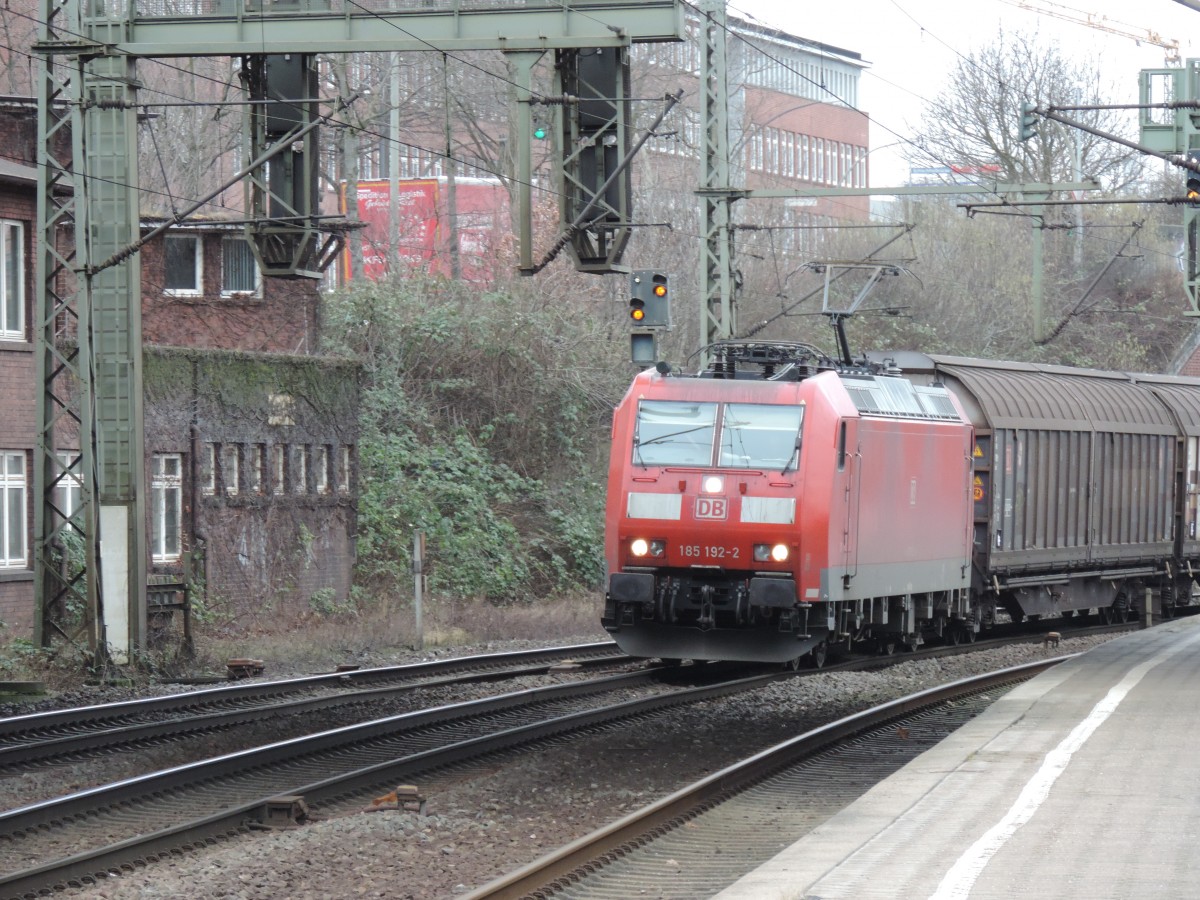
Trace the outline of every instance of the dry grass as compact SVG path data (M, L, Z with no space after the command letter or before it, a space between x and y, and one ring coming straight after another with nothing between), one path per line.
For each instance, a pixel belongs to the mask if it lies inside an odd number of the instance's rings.
M606 639L599 622L603 598L590 594L528 604L495 605L480 601L430 601L423 614L424 647L419 652L414 612L408 604L398 609L375 609L361 613L313 614L285 619L265 616L194 626L195 655L189 659L180 652L177 640L171 639L145 655L143 666L116 666L104 676L139 684L205 674L224 675L228 659L250 657L266 662L265 674L279 676L332 671L338 664L385 665L431 657L486 652L500 642L522 641L544 645ZM91 678L82 657L72 653L12 652L0 655L0 680L40 680L56 691L70 690Z
M225 627L219 632L209 629L197 638L198 662L221 670L228 658L247 657L262 659L278 672L327 671L341 663L382 664L414 658L418 638L413 609L409 605L400 609L371 611L357 615L313 616L274 627L260 622L252 632L238 634ZM599 623L602 599L594 594L528 604L498 606L482 601L430 601L423 611L423 650L449 656L457 649L466 654L496 642L523 641L547 644L585 640L603 640L606 636Z

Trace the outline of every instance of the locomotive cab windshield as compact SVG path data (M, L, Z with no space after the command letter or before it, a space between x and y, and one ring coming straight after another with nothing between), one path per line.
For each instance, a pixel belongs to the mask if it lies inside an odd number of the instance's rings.
M640 466L675 466L786 470L794 465L799 454L804 405L794 405L643 400L639 404L633 442L633 464Z

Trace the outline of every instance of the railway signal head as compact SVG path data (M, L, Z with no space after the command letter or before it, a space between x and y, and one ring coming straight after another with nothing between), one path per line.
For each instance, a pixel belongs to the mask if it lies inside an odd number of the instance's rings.
M1188 171L1186 182L1185 194L1187 202L1192 205L1200 205L1200 173Z
M670 303L669 278L666 274L650 270L637 270L632 273L630 279L630 315L632 320L643 327L658 328L666 328L670 326Z
M1035 114L1036 104L1027 101L1022 103L1021 109L1020 128L1020 141L1026 141L1036 136L1038 124Z

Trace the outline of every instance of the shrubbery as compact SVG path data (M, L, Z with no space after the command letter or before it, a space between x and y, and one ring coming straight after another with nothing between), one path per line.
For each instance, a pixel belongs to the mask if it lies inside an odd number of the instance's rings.
M485 597L495 601L530 600L546 592L597 587L602 580L603 487L612 407L626 387L631 371L602 324L589 318L585 303L573 303L567 317L518 289L488 292L444 281L409 281L366 284L331 297L326 307L330 350L357 356L364 364L360 427L358 582L362 587L395 595L410 592L413 535L417 530L426 533L429 590L452 597Z

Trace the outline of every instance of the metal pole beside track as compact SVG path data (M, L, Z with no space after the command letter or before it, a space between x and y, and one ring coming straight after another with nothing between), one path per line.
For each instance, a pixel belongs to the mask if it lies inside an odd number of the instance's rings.
M413 551L415 636L414 645L416 650L423 650L424 639L423 634L423 598L425 577L424 573L425 537L424 532L415 532L414 537L414 547Z

